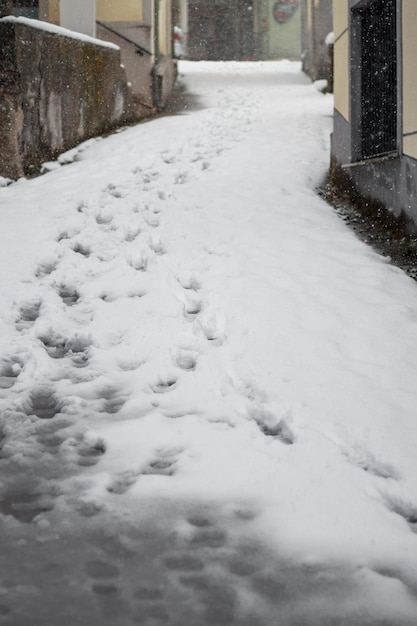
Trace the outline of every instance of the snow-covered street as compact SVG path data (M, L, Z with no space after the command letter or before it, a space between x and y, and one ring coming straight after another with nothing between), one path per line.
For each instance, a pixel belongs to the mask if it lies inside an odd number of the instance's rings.
M0 535L1 539L0 626L206 626L417 626L417 349L417 284L357 239L342 221L314 192L328 168L333 98L317 91L294 62L230 63L181 63L179 78L194 105L183 114L162 117L85 144L61 157L45 176L0 188L0 347Z

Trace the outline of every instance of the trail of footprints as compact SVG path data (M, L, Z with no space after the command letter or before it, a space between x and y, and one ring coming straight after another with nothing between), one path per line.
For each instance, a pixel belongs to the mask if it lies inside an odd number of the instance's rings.
M389 463L383 460L375 458L373 454L367 451L359 445L354 449L343 449L342 452L348 462L362 471L378 480L380 493L383 505L394 514L400 516L407 524L409 528L413 533L417 533L417 505L397 494L396 491L396 483L402 480L401 473Z
M363 597L363 575L350 565L314 558L290 560L286 548L280 553L254 537L254 525L260 512L249 504L230 502L222 508L211 503L167 503L156 505L152 518L138 517L133 525L93 523L85 525L85 535L80 546L79 536L62 532L45 552L45 545L38 545L37 550L44 552L42 559L30 559L18 595L11 592L2 596L0 616L9 615L13 624L26 623L39 611L39 594L34 593L37 584L36 577L40 579L39 590L45 591L50 585L58 604L55 614L65 626L75 623L73 616L68 620L64 609L71 605L85 607L84 618L90 623L156 626L160 624L211 626L269 626L275 622L277 613L286 623L315 626L319 623L340 623L340 600L344 603L343 625L353 623L357 615L355 599ZM378 566L372 574L403 583L412 597L416 595L415 584L410 576L393 568ZM363 622L374 623L371 606L368 613L360 611ZM62 552L62 542L67 546L67 552ZM322 611L313 610L319 604Z
M233 512L231 520L221 520L222 516L202 508L190 508L182 523L187 529L186 536L169 536L166 529L142 527L143 536L134 541L136 551L126 552L122 566L112 558L112 553L118 554L119 549L100 554L85 561L82 573L88 581L91 590L106 611L107 601L119 603L121 611L123 599L135 623L146 624L163 621L168 624L180 618L184 606L188 607L184 623L227 624L240 623L241 613L238 588L244 582L251 592L264 597L269 594L268 585L273 583L269 579L262 549L247 540L237 540L233 536L235 529L250 522L257 513L244 507ZM232 524L233 533L229 533L226 524ZM173 512L174 526L177 513ZM131 568L135 575L129 575Z
M105 268L106 259L95 252L94 236L89 244L80 234L84 227L71 224L56 237L60 248L55 255L40 263L34 274L42 295L21 302L17 309L15 327L25 345L28 337L43 349L49 360L41 376L23 376L29 367L33 368L32 355L29 349L4 357L0 363L0 401L5 408L0 431L0 461L3 465L5 479L0 500L0 511L22 522L31 522L41 513L52 509L56 494L49 481L69 476L80 468L95 466L106 451L106 442L85 437L85 426L71 404L72 400L60 396L57 384L62 377L77 378L70 370L88 370L94 349L93 340L88 331L88 303L83 295L82 282L76 285L64 277L68 254L74 255L71 265L93 262L89 270L80 265L80 275L90 276L98 262ZM93 218L97 229L120 243L132 244L141 235L149 231L148 253L140 246L140 251L126 257L128 264L138 272L146 272L152 253L156 259L168 251L159 234L153 233L160 225L159 209L155 208L152 213L146 205L142 210L146 215L140 224L116 224L111 208L101 207L97 212L84 203L76 209L80 216L85 216L90 229ZM179 452L155 452L155 458L138 469L115 476L107 490L115 495L124 493L142 476L173 476L177 470ZM40 457L20 465L13 452L14 440L20 444L18 430L14 433L6 427L8 422L24 423L27 419L34 420L31 432L41 450ZM53 328L45 328L42 321L51 293L55 293L65 307L59 314L70 320L76 330L70 337ZM183 315L188 322L195 322L203 308L202 300L195 296L202 286L194 276L178 279L187 296ZM93 413L100 412L109 416L116 415L125 404L127 397L121 389L114 388L101 391L99 402L89 401ZM180 350L174 364L180 372L192 372L197 368L198 351ZM158 395L171 392L179 385L180 375L156 380L151 387L152 394ZM28 465L41 478L33 485L18 487L15 481L26 472ZM116 201L127 195L124 190L110 184L103 192ZM120 294L102 293L103 302L112 302ZM216 339L213 329L202 327L208 341ZM129 297L143 297L147 293L136 289ZM157 195L160 202L166 202L166 193L161 191ZM149 174L148 183L157 180L158 176ZM134 215L141 212L136 205L131 209ZM27 441L28 458L34 455Z
M157 576L148 578L142 570L142 580L132 576L128 580L138 580L132 591L132 607L136 606L135 623L168 623L174 604L174 596L198 598L197 617L207 624L232 624L239 619L239 601L237 583L244 579L248 591L273 604L290 580L292 585L302 593L311 594L320 587L319 575L315 586L311 586L311 572L288 564L280 571L265 568L265 556L260 548L247 542L230 543L228 530L206 511L197 511L187 515L188 533L157 561ZM5 479L0 498L0 512L26 525L54 508L54 499L61 494L56 482L59 477L69 475L74 467L87 469L96 465L106 452L106 441L89 436L69 411L65 398L59 397L53 382L36 385L26 393L25 400L7 412L0 425L0 467L13 458L13 439L7 426L8 416L17 421L35 417L32 433L42 450L42 458L30 460L32 473L40 477L26 481L21 479L22 469L14 460L4 474ZM154 476L171 479L179 470L183 449L154 450L154 456L137 467L112 476L106 490L116 497L124 494L139 481ZM53 332L37 336L51 362L51 372L63 361L76 370L88 368L94 343L87 332L77 332L69 338ZM203 286L196 276L177 277L184 292L184 319L201 329L209 345L220 345L225 338L221 319L216 315L202 317L206 304L201 294ZM83 573L90 582L91 592L102 602L104 611L108 597L113 602L128 589L121 565L106 555L86 560ZM83 303L82 290L71 283L51 280L59 268L62 258L58 256L40 264L35 273L38 280L47 279L46 285L51 285L70 313ZM248 416L266 438L290 447L297 442L286 417L278 419L268 411L257 406ZM180 385L180 374L195 371L198 366L198 350L178 350L175 362L179 375L157 379L150 389L156 396L173 392ZM28 358L23 352L4 357L0 364L0 398L7 402L26 367ZM31 333L42 316L42 297L36 297L19 305L15 327L19 334ZM167 247L158 235L150 234L148 254L142 251L128 259L129 265L139 272L146 272L152 253L158 257L167 253ZM383 496L387 508L404 519L412 532L417 532L417 507L392 496ZM120 389L109 388L100 392L99 410L110 416L118 414L127 399ZM82 260L87 260L94 255L94 248L77 239L78 235L63 231L58 240ZM354 461L362 470L385 480L396 480L398 476L393 468L369 459ZM95 216L96 226L104 231L117 231L112 214L102 208ZM123 237L126 243L132 243L143 231L143 227L135 226L124 229ZM250 521L257 513L249 509L235 511L235 524ZM104 191L117 201L126 195L125 190L111 184ZM150 213L144 222L154 232L161 224L161 218ZM88 517L100 511L92 506L79 504L78 511ZM143 174L143 182L150 185L158 179L157 173ZM187 173L179 173L177 183L182 184L187 181ZM103 301L112 302L112 294L103 294ZM158 198L165 202L165 194L161 191ZM142 566L135 562L135 572ZM18 397L26 392L19 388ZM79 207L81 213L87 207Z
M175 475L180 456L183 451L182 449L169 449L167 450L156 450L154 458L144 464L140 468L124 471L113 477L110 483L107 487L107 491L113 494L120 495L125 493L139 480L141 476L161 476L170 477Z
M68 419L66 401L57 395L53 383L34 386L22 406L13 413L23 419L27 416L34 416L43 422L55 421L55 425L44 429L39 428L37 440L47 454L61 463L62 450L71 439L72 457L80 468L94 466L107 449L104 442L85 442L81 430L74 438L75 418ZM156 206L152 212L147 204L141 209L136 205L131 209L134 215L145 214L141 223L125 226L116 225L112 209L103 206L93 211L84 203L77 208L78 212L94 219L96 226L105 235L116 236L116 240L131 244L144 233L144 228L149 231L148 254L143 248L127 257L127 263L139 273L146 272L152 253L156 258L168 252L167 246L156 231L161 224L160 209ZM59 234L57 241L64 247L62 252L42 262L35 271L36 279L56 292L69 313L83 303L82 291L73 284L60 280L56 283L52 277L57 273L67 250L86 261L95 254L94 248L80 237L80 229L70 227ZM212 316L204 315L206 304L201 296L202 286L197 277L190 275L177 278L184 292L184 317L188 322L198 325L209 343L220 346L225 339L224 322L215 310ZM52 361L68 361L74 369L88 368L93 344L90 335L81 332L67 338L54 331L38 335L38 339ZM115 476L108 488L108 492L118 495L125 493L142 476L156 475L169 477L174 475L178 464L178 454L159 454L143 467ZM295 444L295 436L285 417L278 420L267 411L258 407L249 415L264 436L288 446ZM24 521L31 521L45 506L37 504L41 496L31 491L22 492L21 501L3 496L0 510L5 511ZM19 353L3 359L0 365L0 398L6 399L18 384L20 374L25 368L25 360ZM15 324L16 330L23 335L32 331L42 315L42 297L33 297L19 306ZM417 532L417 507L390 496L384 496L386 507L405 520L413 532ZM127 399L120 390L113 389L102 395L101 412L110 415L117 415ZM198 367L198 350L179 350L175 364L181 372L192 372ZM397 479L395 470L380 462L356 462L365 471L383 479ZM155 395L170 393L179 386L180 376L157 379L150 388ZM110 183L102 192L114 202L127 197L128 190ZM136 170L149 190L161 178L159 172L152 168L148 171ZM186 170L174 174L176 184L185 184L189 178ZM1 431L0 444L0 459L10 436ZM166 192L156 187L156 197L162 205L167 199ZM164 152L161 159L169 166L176 161ZM103 293L103 302L111 302L119 296ZM143 297L147 293L140 290L127 294L131 297ZM204 160L201 169L207 169L210 165ZM104 262L104 258L98 256L99 261ZM201 161L197 154L195 162Z

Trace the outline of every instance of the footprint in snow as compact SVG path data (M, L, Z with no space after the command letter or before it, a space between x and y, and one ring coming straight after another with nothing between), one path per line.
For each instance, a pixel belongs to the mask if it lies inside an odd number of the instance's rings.
M184 317L189 320L194 320L199 313L201 312L202 308L202 304L200 300L196 299L189 298L184 306Z
M79 254L84 257L88 258L91 255L92 251L90 246L81 242L75 242L71 245L71 249L76 253Z
M61 359L65 357L67 353L66 344L66 339L60 335L56 333L51 329L38 337L38 338L43 345L48 355L53 359Z
M159 237L152 237L149 246L150 248L156 255L161 256L167 253L166 247L162 241Z
M137 271L143 272L147 271L148 267L148 257L144 254L140 254L142 253L136 254L131 253L127 259L128 264Z
M82 467L89 467L95 465L99 462L101 456L105 454L107 447L105 441L100 437L98 437L91 433L87 433L82 438L80 442L78 442L77 449L77 453L78 457L77 464Z
M176 376L172 375L160 379L155 383L151 387L152 391L157 394L166 393L172 391L176 388L178 380Z
M216 624L216 626L235 624L239 605L237 592L230 580L230 575L226 577L216 578L211 574L191 572L187 575L180 576L180 583L186 588L191 589L193 593L198 595L199 603L202 608L202 615L206 624ZM251 622L255 622L252 617Z
M134 593L135 599L139 600L143 600L149 602L160 600L163 598L163 592L161 587L148 585L144 585L138 587Z
M121 395L115 395L107 399L104 403L103 412L107 414L117 414L122 408L126 402L126 398Z
M52 274L57 268L60 261L59 257L51 256L46 258L40 262L35 271L35 276L38 278Z
M70 429L74 424L73 420L65 416L59 415L53 420L40 421L35 424L34 432L36 433L38 439L47 438L57 436L64 440L68 439L70 437L68 429Z
M153 181L158 179L161 175L159 171L154 166L150 166L145 169L139 166L138 166L132 170L132 173L137 174L142 180L146 185Z
M177 276L177 280L178 282L185 290L190 291L197 291L201 289L201 284L199 280L194 276L190 275L185 275L181 276Z
M115 198L120 199L124 198L126 195L126 191L120 188L115 185L110 183L103 191L108 194Z
M104 302L108 303L112 303L122 298L141 298L147 295L146 291L142 289L137 289L124 293L102 293L99 298Z
M19 360L15 358L11 358L3 361L0 364L0 389L9 389L14 386L23 367L23 363Z
M97 396L102 402L102 407L101 412L108 414L114 414L118 413L127 401L127 397L125 393L117 387L107 386L98 392Z
M196 369L197 363L197 352L188 351L184 350L179 353L176 358L176 363L179 368L186 371L192 371Z
M69 228L71 229L64 230L60 232L56 239L56 240L59 244L60 242L69 240L76 236L80 234L80 229L78 228Z
M348 451L344 451L344 454L349 462L368 473L383 479L400 480L400 473L390 464L381 460L376 459L373 454L358 447L354 450Z
M412 503L392 494L387 494L385 497L385 503L387 507L390 511L404 519L413 533L417 533L417 505L412 504Z
M88 365L89 361L89 355L87 351L80 351L82 352L72 354L71 357L72 362L75 367L79 369L84 368Z
M0 512L2 515L11 516L21 523L30 524L37 516L50 511L53 509L53 501L50 495L42 493L42 491L37 492L23 486L19 486L16 488L6 489L2 496L0 503Z
M223 547L227 541L227 532L217 525L215 521L211 515L207 513L195 513L188 516L187 519L188 524L192 527L193 531L188 539L188 543L195 548L210 548L214 549Z
M152 215L146 218L146 222L150 227L155 228L156 228L160 226L160 222L159 218L154 215L152 217Z
M200 572L205 568L205 564L203 560L192 555L186 554L177 553L173 555L165 558L164 561L165 566L170 570L181 572Z
M66 305L71 307L78 303L80 297L79 293L75 287L70 285L60 284L57 288L58 293L62 300Z
M125 235L124 237L126 242L130 243L134 241L138 236L141 232L141 229L137 226L135 227L131 227L126 229Z
M180 185L185 184L188 180L188 172L179 172L175 175L174 180L174 184L176 184Z
M120 370L124 372L128 372L137 370L141 367L146 363L146 360L141 360L133 359L131 360L127 359L122 361L121 361L118 366Z
M19 310L19 317L16 323L17 330L21 331L31 327L35 323L38 318L40 314L40 310L42 302L40 298L35 298L20 305Z
M129 489L132 486L136 483L140 475L140 471L130 470L126 470L128 471L121 472L114 477L106 488L109 493L116 495L122 495L126 493Z
M142 470L141 474L144 475L172 476L175 474L175 466L177 462L177 458L157 458L152 461Z
M107 492L117 495L122 495L128 491L137 481L142 476L159 476L172 477L176 471L176 465L179 459L179 456L183 450L175 448L173 449L167 449L155 450L155 457L139 469L126 470L116 475L111 481L107 488Z
M113 220L113 216L111 214L107 213L99 212L95 217L97 224L101 226L107 226L111 224Z
M273 413L264 409L257 409L251 412L251 416L254 420L262 433L266 436L277 440L286 445L290 445L294 444L295 438L286 418L282 417L281 419L277 418Z
M76 208L77 213L87 213L88 211L88 204L82 201L80 202L79 202Z
M66 441L67 437L64 435L57 433L47 433L37 436L37 442L42 446L52 453L57 453L59 447Z
M188 516L187 516L186 520L188 524L195 528L206 528L214 526L215 522L213 518L209 514L205 512L199 513L200 512L194 513L194 512Z
M26 407L26 415L34 415L40 419L48 420L53 418L60 413L63 407L63 402L60 400L52 389L48 387L41 387L34 390L30 393L29 401Z
M82 357L83 361L88 357L88 349L92 344L92 339L89 334L77 333L70 337L66 338L50 329L49 331L38 337L50 357L54 359L61 359L67 356L78 359Z
M198 321L202 330L208 341L212 342L216 346L220 346L224 341L226 335L225 322L225 317L219 312L215 312L211 313L203 311L201 315L198 317Z
M94 579L108 579L115 578L120 576L120 571L119 567L113 564L106 561L98 560L88 561L84 568L84 569L88 576Z
M208 528L198 528L192 536L190 540L190 544L194 547L201 547L214 549L221 548L226 545L227 539L227 533L223 530L219 528L213 527Z
M178 153L174 152L167 151L161 153L161 157L164 163L168 164L169 165L175 163L178 159Z
M98 582L92 585L92 591L99 596L103 596L105 597L109 596L113 596L118 593L119 589L115 584L107 583L100 583Z

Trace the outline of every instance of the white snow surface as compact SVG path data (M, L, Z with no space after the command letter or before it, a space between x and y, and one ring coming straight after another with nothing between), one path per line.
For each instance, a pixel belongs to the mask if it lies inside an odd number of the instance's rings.
M249 535L271 554L308 569L327 586L344 571L342 588L335 597L308 596L300 615L314 615L328 604L340 617L334 621L283 620L282 624L344 624L343 615L356 615L345 623L415 624L417 612L417 460L416 375L417 284L360 241L315 191L328 167L333 98L318 92L301 73L300 64L287 61L258 63L194 63L180 62L180 80L194 96L187 114L163 117L88 143L65 156L45 176L0 188L1 321L3 460L0 493L6 504L29 477L38 503L4 508L3 524L18 535L22 522L13 510L26 511L45 542L52 526L83 507L115 516L121 523L172 506L182 502L222 512L224 532ZM176 514L166 521L185 540L195 530ZM62 472L50 471L58 457ZM361 611L376 621L360 621ZM247 524L242 532L236 519Z
M332 31L330 32L329 32L325 38L325 43L327 46L334 45L334 39L335 41L334 32Z

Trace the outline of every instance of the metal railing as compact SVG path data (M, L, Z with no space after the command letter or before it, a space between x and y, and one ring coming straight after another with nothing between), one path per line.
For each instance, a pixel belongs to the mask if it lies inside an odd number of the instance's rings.
M144 54L151 56L153 53L142 46L133 40L120 33L120 32L112 28L107 24L100 21L95 22L100 26L123 40L136 47L138 54L142 56Z

